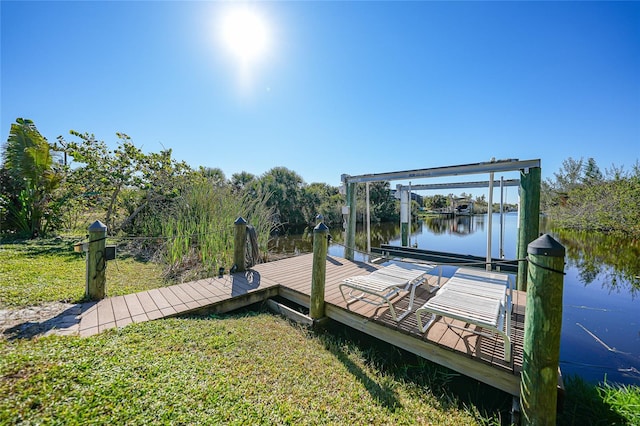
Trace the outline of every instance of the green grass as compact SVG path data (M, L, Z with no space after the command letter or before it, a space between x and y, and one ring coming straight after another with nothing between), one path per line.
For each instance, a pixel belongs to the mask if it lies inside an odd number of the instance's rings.
M619 386L605 384L607 385L599 388L599 392L605 404L609 406L613 411L630 424L640 425L640 387L627 385Z
M54 337L0 341L0 424L299 424L507 424L511 397L498 391L340 326L323 333L310 332L270 314L236 314L222 318L177 318L132 325L89 338ZM84 294L84 256L72 252L72 241L44 241L0 244L0 307L16 308L54 301L80 301ZM640 424L640 386L593 385L578 378L565 377L566 397L563 412L558 415L558 425ZM107 291L109 295L125 294L165 285L160 265L142 262L120 253L116 263L110 262L107 271Z
M85 275L86 263L84 254L73 252L73 242L69 240L55 240L51 239L0 244L0 304L0 308L19 308L57 301L75 303L83 300L85 291ZM125 253L119 253L115 261L109 261L106 271L107 286L106 287L107 295L111 296L127 294L168 285L162 278L162 267L156 263L139 261Z
M558 424L575 426L586 425L640 425L640 386L617 386L605 384L595 386L586 382L579 377L564 377L566 389L566 398L563 412L558 415Z
M376 356L343 339L327 334L316 334L267 313L233 315L225 318L177 318L131 325L88 338L50 337L31 340L0 341L0 424L28 423L33 424L270 424L477 424L490 421L461 406L437 384L433 388L423 383L437 381L438 375L424 369L411 380L376 363Z

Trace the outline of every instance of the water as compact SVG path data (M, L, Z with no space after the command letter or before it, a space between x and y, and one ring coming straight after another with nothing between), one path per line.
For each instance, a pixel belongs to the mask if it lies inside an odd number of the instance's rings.
M578 375L588 381L640 385L640 255L640 242L586 232L550 231L543 222L541 227L564 245L567 250L563 299L563 320L561 337L560 364L563 375ZM429 218L412 228L409 243L417 248L481 256L486 256L488 220L486 215L450 218ZM277 252L312 252L312 230L309 228L296 235L283 236L273 240L272 248ZM504 256L508 259L516 259L517 213L504 214ZM400 232L398 224L380 224L372 227L372 246L383 244L400 245ZM344 236L341 229L331 229L333 242L329 248L330 255L344 257ZM492 257L500 257L500 217L494 213L492 229ZM355 256L357 260L366 260L366 233L359 229L356 238L357 251Z

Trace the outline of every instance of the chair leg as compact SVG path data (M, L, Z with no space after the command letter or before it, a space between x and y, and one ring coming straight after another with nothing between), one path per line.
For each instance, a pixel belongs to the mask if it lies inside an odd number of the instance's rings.
M418 327L421 333L424 333L434 324L438 317L435 313L424 310L422 310L418 309L416 312ZM431 317L427 323L423 326L422 324L422 320L421 316L422 312L426 312L430 314L432 316Z
M394 321L399 321L394 308L393 305L389 299L385 298L384 300L386 301L389 307L390 312L391 316Z

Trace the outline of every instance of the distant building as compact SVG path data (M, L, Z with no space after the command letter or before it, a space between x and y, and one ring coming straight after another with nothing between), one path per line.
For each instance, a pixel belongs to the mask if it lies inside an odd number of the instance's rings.
M410 192L411 200L412 200L417 202L419 206L423 206L423 196L420 195L416 193ZM395 197L396 195L396 190L394 189L390 189L391 196Z

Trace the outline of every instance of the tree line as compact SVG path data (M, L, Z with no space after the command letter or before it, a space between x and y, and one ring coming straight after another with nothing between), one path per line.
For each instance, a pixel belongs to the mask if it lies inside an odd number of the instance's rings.
M187 212L185 205L191 190L208 186L216 193L235 199L253 200L252 208L259 199L260 211L269 215L264 220L273 227L314 223L317 214L321 213L328 224L342 223L341 207L344 203L338 188L324 183L306 184L298 173L283 167L275 167L258 177L245 171L233 174L228 180L220 168L194 168L173 158L171 148L155 153L144 153L125 133L117 133L116 149L109 149L104 141L96 139L93 134L70 131L72 141L60 136L52 144L38 131L33 121L20 118L12 124L8 138L2 149L2 165L0 169L0 229L1 233L25 237L45 236L62 231L83 231L92 220L99 219L107 225L110 235L119 234L149 236L162 236L162 225L170 216ZM372 221L392 220L397 217L396 203L389 191L389 183L381 182L371 186ZM249 214L246 208L238 207L235 215ZM359 204L364 204L364 192L360 189Z
M569 158L563 161L561 168L553 177L542 182L541 195L541 210L547 213L556 227L566 229L591 230L609 233L622 233L636 238L640 237L640 164L637 159L629 172L614 165L602 172L593 158L583 159Z
M233 174L228 180L220 168L194 168L173 158L171 148L155 153L143 153L125 133L117 133L116 149L109 149L105 142L97 139L93 134L70 131L72 141L60 136L52 143L39 133L33 121L20 118L12 124L8 138L2 149L2 165L0 169L0 232L23 237L47 236L57 232L85 230L89 223L98 218L106 224L111 235L163 236L169 223L177 218L205 214L192 206L222 211L223 203L227 221L238 215L255 216L259 212L262 231L268 234L274 227L312 224L319 212L328 224L341 224L343 220L341 209L345 199L338 188L324 183L305 183L299 174L284 167L275 167L259 176L244 171ZM561 227L607 231L619 231L640 235L640 168L638 163L628 172L614 166L603 173L591 157L587 160L568 158L553 178L541 182L541 209ZM391 194L389 182L377 182L370 185L371 222L397 221L399 217L399 203ZM453 194L424 197L424 207L430 210L446 206ZM358 185L356 211L365 212L365 185ZM489 211L487 202L484 195L475 198L476 211ZM198 192L210 198L207 202L190 199ZM411 208L416 212L419 206L414 201ZM357 220L364 221L364 213ZM181 227L174 223L174 231Z

